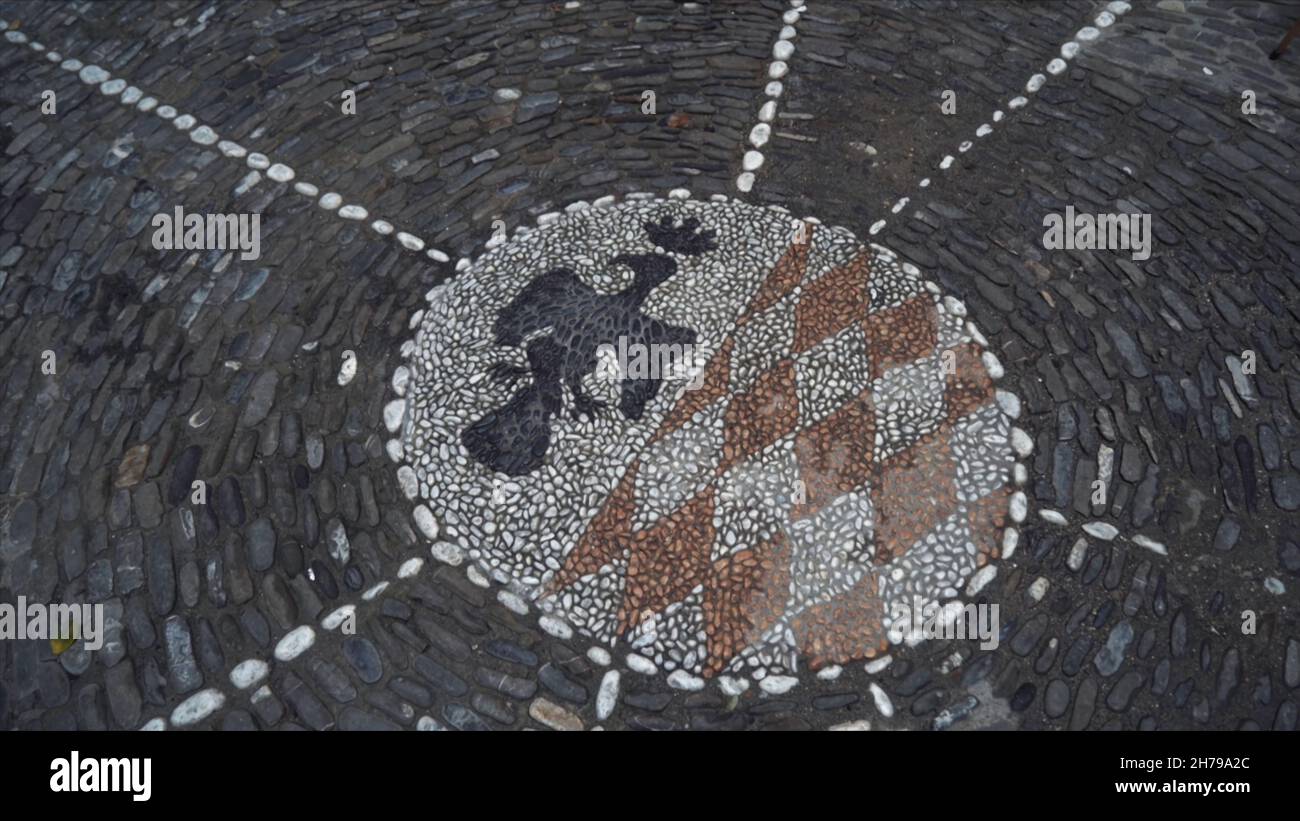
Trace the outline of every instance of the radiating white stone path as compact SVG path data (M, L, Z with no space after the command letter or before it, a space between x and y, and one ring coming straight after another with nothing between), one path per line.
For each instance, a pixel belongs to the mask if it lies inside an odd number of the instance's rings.
M807 12L807 7L803 0L790 0L790 9L782 15L783 25L773 46L772 53L773 59L768 68L769 81L765 87L766 100L758 111L758 122L749 132L748 143L753 148L746 151L742 159L742 172L735 181L736 189L744 194L751 191L755 181L755 174L764 164L765 158L761 150L772 137L772 123L776 117L778 101L785 89L782 80L789 72L788 62L795 50L793 40L796 35L795 25L803 14Z
M286 164L275 162L266 155L250 151L238 143L224 139L213 129L187 114L181 114L172 106L165 104L123 79L114 77L97 65L88 65L75 58L68 58L31 39L23 31L9 30L9 21L0 20L0 27L7 42L17 45L27 45L34 53L43 53L47 59L64 70L76 73L83 83L97 87L104 96L117 98L121 104L134 107L141 113L153 113L182 131L186 131L193 142L203 147L214 146L227 158L243 162L251 171L247 178L249 187L259 181L263 173L274 182L286 184L296 179L296 171ZM314 200L319 207L345 220L364 221L370 218L370 212L362 205L344 204L343 196L333 191L321 195L317 185L299 179L293 185L293 190L300 195ZM407 250L424 253L439 264L449 262L449 256L441 250L429 247L425 240L409 232L397 230L391 222L377 218L370 220L369 227L380 236L392 236Z
M1068 41L1059 48L1059 56L1049 61L1045 67L1046 73L1055 76L1064 72L1068 66L1066 61L1072 59L1078 54L1081 44L1094 41L1100 36L1100 30L1111 26L1119 16L1128 12L1132 5L1122 0L1113 0L1094 20L1094 25L1084 26ZM977 140L986 137L995 130L995 124L1000 124L1007 116L1000 108L991 113L989 120L977 127L974 135ZM1035 73L1027 81L1024 87L1024 94L1035 94L1047 81L1048 77L1042 73ZM1028 105L1029 99L1022 94L1014 97L1007 102L1007 108L1014 112ZM949 171L957 159L949 153L938 164L938 171ZM889 221L881 218L870 227L869 234L874 236L884 229ZM891 207L891 213L897 214L908 204L910 197L904 196ZM974 141L964 140L957 146L957 155L964 154L974 146ZM921 180L917 187L923 189L931 185L928 177Z
M1130 4L1121 0L1113 0L1095 19L1093 25L1083 27L1075 34L1073 39L1063 44L1059 50L1060 56L1049 61L1045 68L1047 73L1054 76L1063 73L1067 67L1066 61L1078 55L1080 44L1097 40L1101 29L1111 26L1118 16L1130 10ZM1027 81L1024 88L1024 94L1035 94L1047 82L1047 76L1042 73L1035 73ZM1013 111L1023 108L1029 101L1026 96L1018 95L1007 101L1007 108ZM979 140L994 132L994 125L986 122L977 127L974 137ZM957 159L951 154L945 156L938 165L938 171L949 171ZM884 229L889 222L885 219L879 219L869 228L869 234L874 236ZM897 201L891 209L891 213L897 214L909 203L910 197L904 196ZM1001 109L993 111L989 119L994 124L1000 124L1007 116ZM957 146L957 155L964 154L974 146L974 141L964 140ZM931 181L928 177L921 180L917 187L923 189L928 187Z
M751 192L755 181L755 172L763 166L765 159L760 150L771 136L771 123L776 115L777 102L784 90L781 80L788 72L787 61L794 51L795 24L808 7L801 0L790 0L792 8L782 17L785 24L773 49L774 60L769 67L769 82L765 90L769 99L759 111L759 122L749 133L749 143L754 150L747 150L742 161L742 172L735 181L736 189L743 193ZM1083 44L1095 41L1100 35L1100 31L1113 25L1118 17L1128 12L1132 6L1123 0L1113 0L1095 18L1092 25L1085 26L1059 48L1059 56L1049 61L1045 67L1047 74L1035 73L1026 82L1023 94L1035 94L1047 81L1047 75L1055 76L1064 72ZM988 121L975 128L975 140L989 136L1006 118L1006 113L1000 109L991 113ZM1027 105L1030 99L1022 94L1007 101L1007 108L1014 112ZM898 199L890 209L890 214L899 214L919 192ZM954 166L957 157L948 153L938 164L937 171L948 171ZM870 236L878 235L888 224L888 219L882 217L867 229ZM972 140L964 140L957 146L956 155L966 154L976 143ZM927 176L918 183L917 189L927 189L932 181Z

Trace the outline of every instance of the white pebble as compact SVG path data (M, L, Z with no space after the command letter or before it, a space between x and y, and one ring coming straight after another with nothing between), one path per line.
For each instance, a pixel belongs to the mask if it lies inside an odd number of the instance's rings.
M894 708L890 699L883 689L877 683L873 682L868 686L871 693L876 707L883 717L890 718L894 713Z
M85 83L89 85L99 85L110 79L111 75L103 69L95 65L86 65L80 71L78 77Z
M395 399L386 404L383 410L383 416L384 422L389 432L395 432L401 427L405 413L406 405L405 400L401 399Z
M980 592L984 587L996 577L997 569L995 565L988 564L973 574L965 589L966 596L973 596Z
M1003 390L997 390L995 393L995 399L998 404L1006 415L1012 419L1018 419L1021 412L1021 406L1020 401L1016 395Z
M888 667L892 662L892 656L887 655L874 659L866 664L864 668L866 673L874 675L879 673Z
M499 602L509 610L519 615L526 615L529 611L528 605L516 594L504 589L498 591L497 598Z
M1065 516L1057 511L1050 509L1040 509L1039 514L1042 519L1050 523L1058 525L1066 525L1068 521Z
M724 693L730 697L737 697L747 691L750 685L749 680L726 676L721 676L718 680L719 687Z
M325 616L321 621L321 626L328 631L332 631L338 628L345 622L354 618L356 608L356 604L347 604L335 609Z
M596 698L596 713L598 720L605 720L612 714L617 704L620 680L620 673L615 670L610 670L603 676Z
M289 632L276 645L274 655L277 660L284 662L291 661L312 646L315 640L315 631L307 625L302 625Z
M657 668L653 662L641 655L634 653L630 653L626 656L625 660L630 670L645 675L652 675L657 672Z
M565 622L555 617L548 615L543 615L539 620L539 625L544 631L553 636L562 640L566 640L572 637L573 633L572 628Z
M1113 525L1103 522L1089 522L1083 526L1083 530L1090 535L1105 541L1112 541L1118 534L1118 529Z
M218 690L210 688L199 692L188 698L175 708L171 715L171 723L175 726L186 726L197 723L211 715L222 707L225 702L225 696Z
M397 232L397 239L406 249L419 252L424 249L426 243L422 239L406 232Z
M703 689L705 685L704 680L697 676L692 675L681 669L677 669L667 677L667 682L671 687L691 692L697 692Z
M798 684L798 678L791 676L772 675L766 677L759 682L759 687L766 693L773 695L780 695L785 693Z
M357 359L354 354L353 356L344 356L337 379L338 386L346 386L352 381L356 374L357 370Z
M1013 522L1018 523L1023 522L1027 514L1027 498L1024 492L1018 491L1012 495L1009 505L1009 514Z
M243 690L255 685L267 676L269 672L269 665L258 659L249 659L242 662L232 669L229 675L231 683L237 688Z
M437 522L432 513L426 505L418 505L413 510L413 517L418 528L422 534L431 541L437 539L439 531L439 527Z
M827 731L870 731L871 727L870 721L863 719L836 724L828 727Z
M1008 527L1003 533L1003 537L1001 549L1001 558L1008 559L1013 556L1017 548L1019 540L1019 531L1015 528Z
M1146 536L1139 534L1132 538L1134 543L1161 555L1169 555L1165 545Z
M283 183L288 182L295 177L295 173L293 169L286 165L279 163L275 163L268 168L267 172L267 176L274 181Z
M465 556L463 549L456 545L448 542L435 542L431 547L431 554L433 558L445 564L453 566L458 566L463 563Z
M1049 588L1050 584L1048 580L1044 577L1040 577L1031 584L1028 590L1029 597L1036 601L1041 601Z

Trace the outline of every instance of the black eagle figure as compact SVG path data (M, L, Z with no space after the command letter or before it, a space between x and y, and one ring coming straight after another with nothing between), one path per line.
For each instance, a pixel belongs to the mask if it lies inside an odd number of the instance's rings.
M493 377L504 382L531 376L531 382L517 390L505 404L471 424L462 432L462 442L476 461L493 470L513 476L528 474L541 465L551 441L551 417L562 412L564 384L574 396L573 417L593 417L606 406L582 389L582 378L596 369L598 349L605 343L616 347L621 336L628 345L679 345L694 344L696 331L664 323L642 312L641 306L653 289L677 272L677 262L665 253L618 255L609 263L626 265L635 273L632 284L618 294L602 294L580 280L572 270L560 266L535 278L500 312L494 326L495 342L501 346L526 347L528 369L500 364L492 368ZM716 249L713 231L698 231L699 221L690 217L676 227L669 216L657 223L647 222L643 226L653 243L665 251L695 256ZM619 411L628 419L640 419L647 403L658 394L662 379L624 379L620 383Z

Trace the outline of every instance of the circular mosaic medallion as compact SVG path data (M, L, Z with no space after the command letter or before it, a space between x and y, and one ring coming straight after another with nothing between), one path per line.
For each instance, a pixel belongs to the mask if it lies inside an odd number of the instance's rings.
M416 521L440 558L466 556L476 570L543 610L548 625L624 651L634 669L669 671L687 681L746 672L759 677L867 658L910 636L903 612L956 597L969 578L1000 552L1011 497L1013 396L994 389L1000 367L960 305L885 248L860 244L849 231L734 201L633 198L570 209L494 247L447 284L434 289L392 384L400 396L385 409L403 490L417 502Z

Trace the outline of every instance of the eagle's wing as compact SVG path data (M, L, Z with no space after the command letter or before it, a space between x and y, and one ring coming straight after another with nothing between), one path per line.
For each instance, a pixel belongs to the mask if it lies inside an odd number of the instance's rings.
M497 345L521 347L524 339L534 332L560 323L566 316L578 316L588 311L603 296L582 281L572 270L560 267L539 276L527 285L498 315L494 328Z

